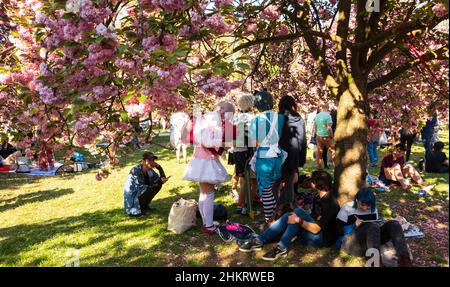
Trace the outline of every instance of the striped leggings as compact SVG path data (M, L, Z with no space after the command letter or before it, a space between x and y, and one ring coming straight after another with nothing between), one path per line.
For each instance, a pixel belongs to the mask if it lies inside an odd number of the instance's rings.
M276 200L273 193L273 187L274 183L272 182L270 186L266 188L263 188L262 193L262 200L264 209L264 213L266 221L270 219L272 216L276 208Z

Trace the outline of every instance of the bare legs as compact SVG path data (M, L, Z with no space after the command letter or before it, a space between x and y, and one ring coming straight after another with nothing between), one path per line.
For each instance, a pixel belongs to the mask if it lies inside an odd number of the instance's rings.
M332 138L328 137L323 137L317 136L316 141L317 139L317 146L316 161L318 169L322 169L323 167L322 159L322 155L324 151L324 147L325 147L330 151L333 164L334 166L335 164L335 151L334 142Z
M178 163L182 163L180 161L180 155L182 149L183 159L184 163L187 163L187 146L186 144L178 143L176 147L176 155Z
M239 177L239 189L240 187L239 194L238 207L241 208L245 207L246 200L245 191L245 178L243 177ZM256 179L251 179L251 187L252 199L254 199L256 198L257 188L257 184Z
M421 177L419 173L411 164L407 164L403 165L403 167L399 164L395 164L395 165L386 171L385 174L388 179L394 181L398 181L401 185L403 189L407 190L411 188L412 186L408 177L411 177L411 179L422 187L422 188L427 186L426 185Z

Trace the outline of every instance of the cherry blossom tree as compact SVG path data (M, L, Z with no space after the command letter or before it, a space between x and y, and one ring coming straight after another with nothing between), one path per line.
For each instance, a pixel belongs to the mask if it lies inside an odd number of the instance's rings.
M99 142L107 142L108 154L113 161L120 145L131 138L136 122L151 117L152 112L162 115L175 110L188 109L195 103L207 109L220 98L229 97L231 89L240 88L251 91L265 87L278 97L287 94L294 95L307 112L324 102L336 103L338 110L335 138L337 150L335 173L336 189L342 201L348 200L365 183L367 120L370 109L378 109L387 123L406 124L428 110L448 111L448 20L448 2L404 0L354 0L219 0L209 1L173 0L8 0L5 5L10 26L9 39L13 49L2 55L4 60L0 70L0 109L0 121L22 148L29 149L32 141L31 132L47 147L59 148L68 143L74 146L95 146Z
M10 0L7 7L13 28L9 38L16 50L10 56L10 62L2 67L0 82L2 86L0 96L7 104L2 106L2 121L8 122L8 133L25 149L29 148L31 143L29 132L37 129L39 141L58 149L65 143L77 146L94 146L98 142L106 142L111 160L115 159L115 150L124 141L129 141L133 132L132 123L149 117L151 111L157 111L161 114L184 108L194 100L192 96L196 94L195 102L212 95L222 97L230 90L240 86L239 82L227 81L232 69L226 70L219 65L214 69L197 65L202 61L189 56L201 43L210 34L219 35L228 29L218 14L207 17L202 3L183 1L118 1L64 0L40 1L34 0L20 1Z
M439 106L443 110L448 110L448 79L446 75L448 71L448 21L446 31L438 31L437 26L448 18L448 3L438 3L431 1L376 1L375 5L370 6L370 1L342 1L241 1L234 11L234 16L238 23L236 31L241 33L235 38L237 44L219 57L238 54L251 54L252 76L259 85L269 84L273 90L295 94L305 82L314 83L323 94L323 85L328 91L325 95L318 93L324 100L336 101L338 108L335 138L337 151L335 173L336 189L342 202L352 197L360 187L365 186L367 121L370 108L388 104L394 109L383 113L400 124L398 117L406 109L416 109L412 116L418 117L424 106L433 109ZM312 81L307 81L308 77L299 77L305 70L295 70L298 65L306 65L310 75L314 75ZM308 97L309 86L304 97Z

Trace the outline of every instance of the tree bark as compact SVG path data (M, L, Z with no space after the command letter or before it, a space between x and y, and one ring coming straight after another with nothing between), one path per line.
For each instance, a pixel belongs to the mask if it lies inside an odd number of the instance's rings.
M145 139L145 143L150 143L151 135L153 131L153 124L152 113L150 110L149 115L150 122L149 129L147 135Z
M362 79L355 79L351 74L347 74L347 83L342 87L340 91L337 115L337 125L335 133L335 144L336 150L334 178L335 182L334 191L338 198L339 203L343 204L348 201L352 200L354 196L360 188L365 186L365 174L367 166L367 139L368 127L367 123L369 110L366 85L367 82Z

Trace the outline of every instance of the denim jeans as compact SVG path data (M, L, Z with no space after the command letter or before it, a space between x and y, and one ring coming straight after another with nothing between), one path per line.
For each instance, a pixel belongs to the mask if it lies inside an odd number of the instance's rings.
M297 235L301 242L306 243L312 246L317 248L322 246L323 242L323 236L321 230L318 234L314 234L302 228L297 224L287 224L289 213L286 213L275 222L266 230L256 237L257 242L264 243L269 241L280 233L284 233L277 245L283 250L289 248L292 240ZM301 208L296 208L294 211L297 216L308 222L316 222L313 218Z
M431 151L431 147L432 135L427 136L423 137L422 137L424 149L425 149L425 156Z
M375 141L370 141L372 142L368 142L367 149L368 147L368 152L370 163L377 163L378 161L378 156L377 147L378 143Z

